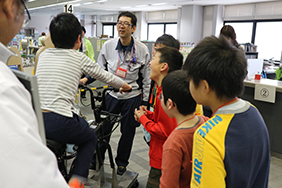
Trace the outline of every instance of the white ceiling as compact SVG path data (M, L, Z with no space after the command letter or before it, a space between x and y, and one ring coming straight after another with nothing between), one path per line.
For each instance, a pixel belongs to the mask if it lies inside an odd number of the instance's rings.
M74 13L77 14L91 15L95 15L116 14L121 11L152 11L172 9L176 9L184 5L200 5L204 6L209 5L226 5L235 4L252 3L261 2L278 1L276 0L71 0L73 1L65 0L30 0L27 4L28 7L32 16L48 14L48 15L52 14L54 15L63 12L63 6L66 4L70 4L74 5Z

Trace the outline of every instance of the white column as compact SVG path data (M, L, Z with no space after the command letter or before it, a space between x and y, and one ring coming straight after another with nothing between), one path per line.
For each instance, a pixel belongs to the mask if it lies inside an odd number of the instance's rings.
M180 29L179 38L180 42L187 42L198 43L202 38L203 18L203 8L202 6L194 5L190 5L188 6L182 6L180 15L181 15L179 19L180 19L179 24Z

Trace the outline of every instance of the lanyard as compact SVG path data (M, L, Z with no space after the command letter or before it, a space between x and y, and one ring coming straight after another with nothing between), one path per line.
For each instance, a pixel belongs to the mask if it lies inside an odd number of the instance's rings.
M213 117L213 116L216 112L216 111L224 106L225 106L233 102L239 98L237 97L227 102L220 106L212 113L211 117Z
M136 58L135 49L135 41L133 44L133 51L130 62L129 63L126 70L127 71L129 67L132 62L135 62ZM118 49L118 54L119 58L118 63L118 67L120 67L120 61L122 61L121 56L119 51ZM125 58L126 54L124 52L124 60L126 59ZM125 62L125 61L122 62L126 63Z

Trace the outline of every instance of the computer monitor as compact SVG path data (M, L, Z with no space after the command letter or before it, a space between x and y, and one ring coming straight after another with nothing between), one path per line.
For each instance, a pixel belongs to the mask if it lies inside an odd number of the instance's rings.
M25 87L30 93L31 95L33 108L36 114L37 118L39 131L40 137L41 137L44 144L46 145L45 129L44 126L43 117L42 112L40 107L40 103L38 89L37 80L35 76L17 70L11 69L16 76L19 80Z
M261 74L263 67L263 59L247 59L248 66L247 69L248 71L247 80L253 80L255 78L255 74L259 73L260 74Z

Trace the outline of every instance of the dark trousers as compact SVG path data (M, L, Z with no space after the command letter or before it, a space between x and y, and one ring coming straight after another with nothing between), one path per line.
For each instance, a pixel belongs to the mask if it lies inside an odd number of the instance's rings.
M160 182L161 173L161 169L158 169L151 167L148 178L146 188L159 188Z
M135 108L139 108L141 104L141 95L140 95L136 97L124 100L119 100L107 94L106 99L106 107L108 112L116 114L121 114L122 116L120 129L121 133L121 136L118 145L117 151L117 155L115 159L117 165L126 167L128 164L136 129L140 124L141 123L136 122L134 118L134 112ZM103 126L104 131L104 135L110 134L114 125L115 124L105 123ZM106 149L104 145L101 145L100 148L102 156L103 160ZM110 138L110 136L109 136L104 139L109 142Z
M89 171L89 166L96 148L97 140L95 130L90 128L88 124L83 118L78 116L77 114L73 113L73 117L69 117L63 116L55 113L49 112L51 113L43 113L44 122L45 126L46 138L49 139L58 141L64 143L74 144L78 145L78 153L77 158L73 172L74 175L78 175L87 178Z

